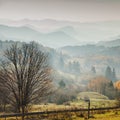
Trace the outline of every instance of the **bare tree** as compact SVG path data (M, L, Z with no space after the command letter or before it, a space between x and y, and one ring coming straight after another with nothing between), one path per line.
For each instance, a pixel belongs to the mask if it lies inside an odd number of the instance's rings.
M48 64L47 60L47 55L39 50L37 46L38 45L33 42L32 42L28 44L25 43L20 46L16 45L18 44L13 44L10 48L5 51L5 57L7 58L6 62L2 63L1 68L0 75L1 85L5 87L11 93L7 96L11 104L16 108L17 108L17 112L21 112L24 113L26 108L27 108L28 104L33 103L40 100L41 98L46 96L47 95L51 92L51 83L52 83L50 74L51 70Z
M0 86L0 111L5 112L6 110L6 106L8 103L8 99L6 99L9 94L9 92L4 86Z

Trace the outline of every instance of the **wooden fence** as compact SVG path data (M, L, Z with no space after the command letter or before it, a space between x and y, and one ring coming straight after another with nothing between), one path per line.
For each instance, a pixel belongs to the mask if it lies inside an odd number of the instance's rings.
M87 113L88 109L86 109L78 108L80 109L76 108L72 108L74 109L70 109L58 110L49 111L39 112L33 112L25 113L24 116L31 116L36 115L40 115L49 114L47 115L52 114L67 113L70 112L85 112L86 111ZM20 117L24 115L21 113L15 113L13 114L6 114L0 115L0 118L5 118L5 120L8 118L13 117L17 117L15 118ZM96 111L111 110L115 110L120 109L120 107L106 107L104 108L92 108L88 110L92 111Z

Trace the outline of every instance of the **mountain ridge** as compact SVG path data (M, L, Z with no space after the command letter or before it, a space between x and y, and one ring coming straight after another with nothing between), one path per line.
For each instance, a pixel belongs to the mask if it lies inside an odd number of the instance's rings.
M15 39L20 40L19 38L24 39L22 40L26 41L34 40L43 41L40 43L48 45L50 47L59 48L60 47L68 45L82 45L88 43L96 43L100 41L107 41L111 40L111 38L115 37L115 38L120 35L120 30L119 25L120 27L120 21L99 22L91 23L69 22L71 21L61 21L48 19L44 20L34 20L24 19L22 20L10 22L9 20L6 22L7 26L12 27L21 27L25 26L30 29L35 30L33 31L40 32L38 33L42 35L33 35L33 33L30 34L26 36L26 34L25 33L26 38L28 38L27 40L23 38L25 36L23 35L22 35L18 38ZM47 36L48 34L53 34L51 35L52 37L54 32L55 33L60 33L60 31L66 33L61 37L62 36L61 35L57 38L55 38L56 34L54 37L57 41L57 39L60 39L57 42L50 39L48 40ZM6 37L6 39L8 38L12 39L16 38L14 36L12 37ZM69 42L68 40L65 45L64 44L66 40L66 38L69 38ZM4 22L3 20L4 24L3 25L2 22L0 22L3 26L5 24L5 20ZM3 35L6 36L7 36L7 34ZM75 41L74 43L72 42ZM63 45L62 43L63 41ZM23 31L24 33L24 30ZM63 37L64 36L66 37ZM50 46L49 45L50 43ZM52 45L53 44L55 45Z
M40 43L50 47L50 46L53 47L60 47L64 44L65 45L67 45L68 41L71 45L74 44L75 41L77 41L76 39L70 36L64 32L62 31L55 31L47 33L42 33L35 30L31 28L25 26L17 27L11 27L3 25L0 25L0 39L3 40L13 40L28 41L33 41L35 40Z

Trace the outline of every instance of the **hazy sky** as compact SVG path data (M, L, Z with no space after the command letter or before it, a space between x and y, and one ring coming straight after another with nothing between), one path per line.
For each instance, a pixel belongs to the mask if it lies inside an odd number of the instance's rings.
M101 21L105 21L120 20L120 0L0 0L0 18L15 19L25 19L23 18L32 19L45 19L47 18L59 20L68 20L73 21L88 22Z

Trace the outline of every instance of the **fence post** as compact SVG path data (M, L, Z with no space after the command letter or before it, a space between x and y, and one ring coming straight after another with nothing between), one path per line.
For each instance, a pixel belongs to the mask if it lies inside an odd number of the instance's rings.
M88 102L88 120L90 116L90 99Z
M88 103L88 120L90 116L90 100L88 96L85 96L84 101Z

